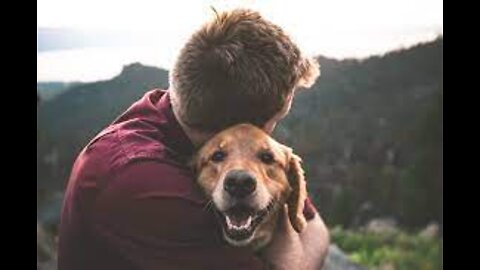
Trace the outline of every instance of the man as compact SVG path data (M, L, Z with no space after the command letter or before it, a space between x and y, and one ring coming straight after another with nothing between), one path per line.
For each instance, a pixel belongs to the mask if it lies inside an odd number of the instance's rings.
M310 86L318 75L318 66L301 55L299 50L280 28L263 19L258 13L246 10L236 10L228 13L222 13L195 33L183 48L170 75L170 87L169 91L153 90L147 93L86 146L76 160L67 186L61 219L59 242L59 270L72 269L292 269L319 269L326 255L329 239L325 225L308 200L304 212L308 220L307 229L301 235L295 232L287 218L282 219L277 236L261 256L246 248L231 247L223 241L219 226L207 208L207 201L195 183L195 178L187 164L194 151L218 131L237 123L248 122L256 125L271 133L277 122L287 114L296 88Z

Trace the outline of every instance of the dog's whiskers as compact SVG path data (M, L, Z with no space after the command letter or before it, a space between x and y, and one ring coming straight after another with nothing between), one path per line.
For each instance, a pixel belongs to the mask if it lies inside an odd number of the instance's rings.
M266 208L266 211L267 215L274 211L276 207L274 206L278 205L277 201L276 199L272 199L269 203Z

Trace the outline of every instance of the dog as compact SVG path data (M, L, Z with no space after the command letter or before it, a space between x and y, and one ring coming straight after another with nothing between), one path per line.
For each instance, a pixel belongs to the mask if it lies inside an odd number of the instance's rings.
M221 225L224 239L233 246L248 246L255 250L259 250L270 242L274 234L279 215L285 204L287 205L289 219L294 229L300 233L306 228L306 222L303 212L304 203L307 196L306 183L300 157L294 154L290 148L277 142L262 130L250 124L239 124L218 133L201 147L192 160L192 165L197 176L197 180L199 185L208 198L216 217Z

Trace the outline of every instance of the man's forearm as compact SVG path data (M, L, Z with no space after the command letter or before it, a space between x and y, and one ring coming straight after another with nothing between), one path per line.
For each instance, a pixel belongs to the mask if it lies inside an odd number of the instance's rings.
M328 254L328 249L330 241L329 233L327 228L320 216L317 213L314 218L308 222L305 231L300 234L300 240L302 244L304 263L305 261L305 269L311 269L320 270Z
M284 225L288 222L285 226L280 226L270 246L267 248L264 259L270 266L273 270L288 270L292 269L313 270L320 270L324 262L328 252L329 242L330 239L328 230L320 216L316 213L314 218L307 222L307 227L302 233L298 234L292 227L287 218L284 218Z

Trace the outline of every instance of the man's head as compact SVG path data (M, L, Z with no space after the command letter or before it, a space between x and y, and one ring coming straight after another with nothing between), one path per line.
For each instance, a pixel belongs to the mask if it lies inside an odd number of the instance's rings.
M299 87L310 87L319 74L319 67L315 60L303 57L299 49L283 31L282 29L261 17L257 12L241 9L219 14L193 34L182 50L172 70L170 77L173 104L180 121L191 129L207 133L213 133L235 124L247 122L271 132L276 122L285 116L288 112L295 89Z

